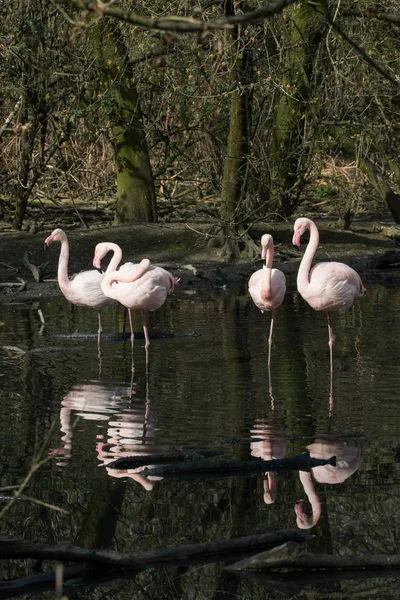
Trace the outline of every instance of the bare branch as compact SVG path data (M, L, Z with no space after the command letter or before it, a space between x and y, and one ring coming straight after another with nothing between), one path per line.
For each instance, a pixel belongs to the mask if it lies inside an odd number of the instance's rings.
M384 69L360 46L341 29L337 24L332 16L326 0L324 0L322 3L324 13L327 21L334 31L340 35L363 59L366 62L381 75L386 79L397 86L399 85L400 81L395 79L393 76Z
M353 16L358 17L362 17L368 20L376 19L393 23L400 26L400 16L392 13L388 13L381 11L375 6L363 11L357 8L347 9L340 12L341 17Z
M54 0L58 6L67 5L71 7L80 9L103 16L109 16L114 18L148 30L167 31L185 33L202 32L215 29L222 29L231 27L237 24L244 24L255 23L275 14L282 12L284 8L298 1L299 0L270 0L265 4L263 8L250 11L240 14L206 22L190 18L173 15L156 18L149 18L113 5L91 0Z

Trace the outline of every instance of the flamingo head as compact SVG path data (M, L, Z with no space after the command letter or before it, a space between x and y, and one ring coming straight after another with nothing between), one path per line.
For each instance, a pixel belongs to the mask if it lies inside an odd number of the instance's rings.
M296 523L299 528L304 530L309 529L314 525L312 518L307 515L303 510L303 500L299 500L295 505L294 508L296 515Z
M301 237L308 228L309 230L311 223L312 223L310 219L306 218L299 218L295 221L294 228L294 234L292 240L292 244L298 246L296 247L300 247L300 241Z
M271 235L269 234L264 234L261 239L262 252L261 255L262 260L266 260L267 252L268 248L273 248L273 239Z
M108 247L108 243L107 242L103 242L98 244L97 244L95 248L95 252L93 260L93 267L99 270L101 270L101 262L102 258L106 255L109 249Z
M56 241L63 242L67 237L65 233L62 229L58 228L57 228L47 237L44 243L45 243L45 247L48 247L52 242Z

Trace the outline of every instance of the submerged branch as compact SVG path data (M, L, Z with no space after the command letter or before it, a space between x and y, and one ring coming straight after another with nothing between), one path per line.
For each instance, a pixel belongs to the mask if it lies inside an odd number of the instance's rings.
M45 560L71 561L97 563L134 569L145 569L163 566L181 565L202 562L222 562L227 560L227 554L239 552L249 555L259 549L273 546L291 540L304 543L312 537L301 530L280 530L274 532L206 543L194 544L143 552L125 554L111 550L88 549L70 544L53 545L6 538L0 538L0 559L24 559L29 558Z
M241 475L277 471L309 471L314 467L329 465L336 466L336 457L332 457L328 459L317 459L310 456L309 452L305 452L300 455L291 458L275 459L266 461L262 460L240 461L216 461L212 462L198 461L193 461L189 463L177 464L172 464L151 468L145 468L140 475L149 476L154 476L174 478L177 477L230 477L236 475Z
M252 570L259 570L277 568L318 569L356 569L394 567L400 567L400 555L377 555L369 556L365 555L357 556L340 556L325 554L315 554L304 551L302 546L293 541L289 541L280 546L230 565L226 569L231 571Z

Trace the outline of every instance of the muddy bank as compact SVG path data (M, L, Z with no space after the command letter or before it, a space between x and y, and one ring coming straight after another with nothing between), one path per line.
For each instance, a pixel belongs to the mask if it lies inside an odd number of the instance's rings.
M211 225L193 225L177 224L140 225L125 227L108 227L97 229L68 231L70 246L69 274L92 268L94 246L101 241L111 241L120 245L123 250L124 261L137 261L147 256L152 262L168 269L181 279L180 290L199 290L221 286L243 286L253 271L261 267L261 260L250 262L245 259L232 263L222 261L216 248L209 247ZM0 233L1 262L0 267L0 301L29 300L44 298L60 294L57 284L51 280L56 278L59 246L55 243L45 252L44 240L51 231L36 234L22 233ZM352 231L341 231L334 229L332 221L315 219L320 231L320 246L316 256L317 260L341 260L357 270L366 284L376 281L400 281L400 245L374 231L371 222L354 222ZM305 242L300 250L292 246L292 223L258 224L253 233L256 240L265 232L272 233L276 244L275 265L286 273L289 289L294 288L298 265L305 250ZM29 252L29 260L37 266L45 264L44 277L45 281L38 283L34 281L32 274L22 263L25 252ZM9 286L3 284L18 283L20 278L25 284Z

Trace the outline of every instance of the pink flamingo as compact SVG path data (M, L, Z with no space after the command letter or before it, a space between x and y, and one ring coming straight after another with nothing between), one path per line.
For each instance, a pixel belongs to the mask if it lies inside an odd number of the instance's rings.
M131 310L141 310L142 319L146 351L149 345L149 340L145 314L146 310L154 311L162 306L168 295L172 293L176 282L178 281L173 275L161 267L155 266L151 266L149 259L143 259L138 265L113 271L107 270L101 283L101 288L104 294L108 297L119 302L128 309L131 333L131 341L134 342L134 335L132 323ZM98 264L98 259L95 255L94 264Z
M294 225L293 245L300 247L300 238L307 229L310 231L310 238L299 268L297 278L297 288L299 293L314 310L327 312L330 355L331 388L330 393L330 404L332 408L332 387L333 365L332 349L334 341L329 313L350 308L358 297L367 293L357 272L346 264L339 262L321 262L311 268L311 264L319 243L319 232L314 222L307 218L298 218Z
M73 304L94 308L98 310L98 341L99 343L102 330L101 317L100 310L106 306L111 304L115 301L104 294L101 288L101 283L105 274L95 270L90 270L81 272L75 275L70 279L68 275L69 247L68 239L66 233L60 229L55 229L45 240L46 247L55 241L60 242L61 248L58 265L58 283L61 291L66 299ZM109 265L107 270L115 270L118 264L115 254Z
M263 267L252 274L248 283L249 292L255 304L262 312L267 311L272 311L269 337L268 342L269 346L268 361L268 368L270 368L272 337L275 310L282 304L286 291L286 279L284 273L279 270L272 267L274 255L274 245L272 236L269 234L264 234L261 239L262 252L260 257L267 262Z

